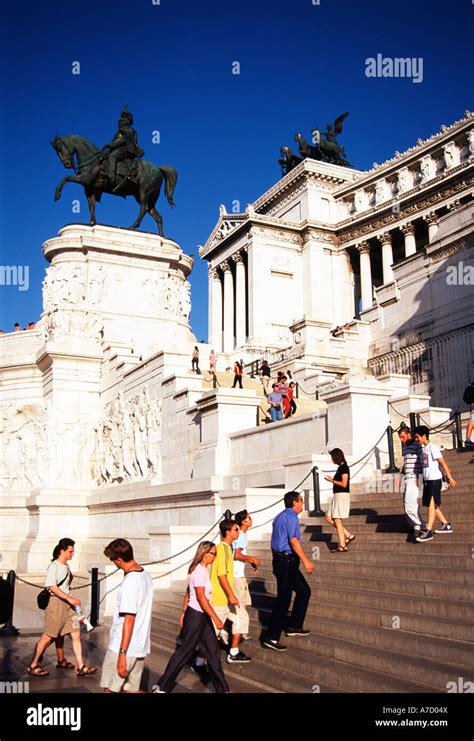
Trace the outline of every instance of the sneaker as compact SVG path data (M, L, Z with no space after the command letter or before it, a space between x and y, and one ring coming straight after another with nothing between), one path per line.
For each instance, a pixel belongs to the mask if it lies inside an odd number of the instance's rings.
M229 653L227 656L227 662L231 664L234 663L247 663L253 660L242 652L240 651L235 655L233 655Z
M286 632L287 637L288 636L306 636L310 635L311 631L302 629L290 628L288 628Z
M464 442L464 446L467 447L474 447L474 442L472 440L468 439L467 438Z
M420 534L416 539L417 542L425 542L430 540L434 538L433 537L432 531L427 530Z
M242 636L242 640L244 641L248 641L252 640L252 636L248 634L243 634Z
M164 694L165 692L161 690L160 689L158 685L153 685L152 688L151 692L154 693L162 693Z
M452 533L453 531L452 525L449 523L447 523L442 525L442 527L435 529L435 533L439 534L444 533Z
M268 639L264 641L262 645L267 648L273 649L273 650L281 652L287 650L287 647L279 642Z
M428 532L427 531L427 527L424 525L418 527L414 527L413 532L413 534L415 538L420 535L420 533Z

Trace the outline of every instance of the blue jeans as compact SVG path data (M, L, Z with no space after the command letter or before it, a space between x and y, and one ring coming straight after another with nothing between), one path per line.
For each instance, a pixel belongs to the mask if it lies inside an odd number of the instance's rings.
M277 409L271 405L270 409L270 413L272 420L272 422L278 421L283 419L283 416L281 408Z

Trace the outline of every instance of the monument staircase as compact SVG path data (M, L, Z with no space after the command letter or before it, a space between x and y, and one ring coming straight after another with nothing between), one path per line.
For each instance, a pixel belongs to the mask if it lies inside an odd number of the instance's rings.
M267 402L263 390L263 386L259 377L252 378L246 374L242 381L244 390L255 390L257 395L261 398L261 406L259 410L259 423L264 423L270 417L269 412L270 405ZM315 412L322 406L314 399L300 396L301 397L295 400L297 407L294 417L302 416L304 414ZM216 372L218 389L232 388L235 375L231 372ZM209 371L203 371L203 389L213 389L212 377Z
M253 604L250 608L252 641L243 643L243 650L252 657L252 663L236 666L224 665L232 691L265 692L445 693L451 682L474 681L474 583L474 563L472 546L474 534L474 455L464 452L444 451L458 487L443 494L443 511L453 525L454 533L435 535L434 539L424 544L415 543L402 513L400 493L390 492L367 493L367 484L353 485L351 495L351 516L345 525L357 537L345 553L331 553L337 542L334 529L321 518L306 516L301 519L304 549L316 563L313 575L307 577L313 591L305 625L312 635L302 638L281 636L288 651L280 653L264 648L260 644L275 595L275 580L272 574L269 536L258 542L249 532L249 553L263 559L257 573L247 570ZM174 582L171 589L156 592L152 627L153 655L170 655L175 647L179 632L178 623L186 584ZM192 691L208 691L199 680Z

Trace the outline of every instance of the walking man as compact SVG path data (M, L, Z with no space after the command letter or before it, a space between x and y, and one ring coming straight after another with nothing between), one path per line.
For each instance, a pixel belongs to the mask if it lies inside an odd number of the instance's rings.
M273 555L273 572L277 581L277 596L270 620L266 639L263 643L264 647L279 651L283 651L288 648L279 642L291 600L292 592L296 593L290 620L290 626L286 629L287 636L305 636L309 634L310 630L304 630L303 626L311 594L311 589L299 569L300 560L302 561L308 574L312 574L314 570L314 565L306 556L301 543L301 535L298 517L303 508L303 498L298 492L290 491L284 495L285 510L275 517L273 524L271 544Z
M104 550L105 556L111 560L116 567L124 571L124 577L119 589L109 637L108 649L104 660L100 685L106 693L139 693L144 664L145 656L150 653L150 639L153 587L150 575L135 561L132 546L126 539L118 538L110 543Z
M435 530L436 534L452 533L453 529L451 524L447 522L440 508L441 502L442 469L445 473L449 484L453 489L456 485L456 481L452 478L449 468L444 459L439 448L429 441L429 428L425 426L417 426L415 430L415 440L423 445L422 461L424 485L423 490L423 506L428 507L428 518L427 529L416 538L417 542L425 542L433 539L433 528L436 518L440 520L442 526Z
M423 452L421 444L413 439L411 431L409 427L402 427L398 432L402 447L402 451L404 462L402 472L403 476L404 496L404 508L406 517L409 524L413 529L413 533L416 538L420 534L420 530L425 530L426 527L421 518L419 512L418 498L419 496L419 479L422 475L422 454Z
M211 566L211 577L212 589L211 604L217 616L223 624L232 623L232 635L231 646L227 658L228 663L246 663L252 660L238 649L243 634L248 634L249 626L249 617L247 611L241 607L240 602L234 590L234 561L231 544L239 537L239 527L235 520L224 520L220 522L219 527L222 539L216 549L216 556ZM217 634L222 633L216 629Z
M272 423L283 419L282 406L283 401L282 396L279 391L279 383L272 383L272 393L268 394L267 401L270 405L270 412Z
M232 548L234 557L234 591L239 600L242 609L246 611L246 606L251 605L251 597L245 573L245 564L248 562L256 573L261 562L258 558L247 555L247 531L252 527L253 521L247 510L242 510L235 515L235 519L240 529L238 537L232 544ZM243 640L250 640L251 636L248 634L243 634Z

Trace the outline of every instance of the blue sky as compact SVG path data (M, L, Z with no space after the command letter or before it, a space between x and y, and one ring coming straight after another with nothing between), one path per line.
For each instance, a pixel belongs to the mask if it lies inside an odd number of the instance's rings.
M230 211L236 199L243 209L279 179L279 147L286 144L296 149L293 138L297 130L309 139L311 127L324 125L345 111L351 112L340 140L354 165L364 170L439 130L440 125L462 118L465 108L472 108L472 41L474 6L470 0L455 0L448 5L434 0L403 0L391 3L369 0L321 0L318 6L311 0L162 0L158 6L151 0L49 0L43 3L28 1L3 5L1 24L0 191L0 264L30 266L30 289L0 285L0 328L9 332L17 320L23 327L41 313L41 284L46 266L40 246L67 222L88 222L88 207L79 185L66 185L61 202L53 203L53 191L66 172L49 143L54 134L79 133L101 146L113 137L121 108L128 103L146 158L158 164L171 164L179 171L175 211L160 197L158 207L164 218L165 233L197 260L192 275L192 327L198 339L207 338L207 266L199 259L197 244L203 244L217 220L220 202ZM372 79L365 76L365 59L378 55L423 58L423 83L415 84L409 79ZM97 222L127 226L136 218L136 202L105 196L97 208ZM155 231L154 221L146 215L141 229ZM72 214L72 201L80 198L81 214ZM72 62L80 61L81 75L72 75ZM240 61L240 75L232 75L232 63ZM152 144L152 134L160 131L161 144Z

